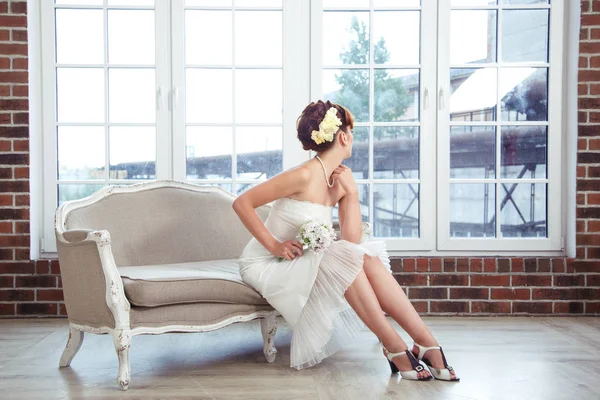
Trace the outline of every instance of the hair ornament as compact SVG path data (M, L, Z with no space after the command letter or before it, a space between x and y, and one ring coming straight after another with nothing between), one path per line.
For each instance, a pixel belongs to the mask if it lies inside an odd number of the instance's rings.
M334 106L328 109L323 120L319 125L319 131L313 130L311 136L312 139L315 143L320 144L326 141L330 142L333 141L334 135L338 130L342 122L337 116L337 110Z

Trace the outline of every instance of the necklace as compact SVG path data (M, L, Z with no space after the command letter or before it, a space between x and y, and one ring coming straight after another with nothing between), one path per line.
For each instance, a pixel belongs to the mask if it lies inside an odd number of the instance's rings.
M329 188L333 187L333 184L330 184L326 168L324 164L318 155L316 155L315 158L317 158L321 164L323 169L326 181L327 184Z

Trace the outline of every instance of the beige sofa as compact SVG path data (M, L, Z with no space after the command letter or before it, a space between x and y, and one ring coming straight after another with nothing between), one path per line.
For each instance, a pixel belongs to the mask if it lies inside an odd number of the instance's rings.
M242 281L238 271L237 259L251 237L231 207L235 196L217 187L205 187L185 182L166 180L127 185L107 186L88 197L63 203L56 211L55 230L66 307L70 324L69 338L60 362L61 367L68 366L82 344L84 332L112 334L119 362L117 382L126 391L130 382L129 349L132 336L173 332L197 332L215 330L236 322L260 318L265 356L268 362L274 362L276 351L273 341L276 330L276 312L261 295ZM270 209L270 204L257 209L258 214L265 219Z

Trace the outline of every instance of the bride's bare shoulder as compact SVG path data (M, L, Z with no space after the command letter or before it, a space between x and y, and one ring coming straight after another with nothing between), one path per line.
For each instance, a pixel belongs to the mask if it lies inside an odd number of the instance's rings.
M299 182L305 183L309 182L312 176L312 167L306 162L286 170L288 177L293 178Z

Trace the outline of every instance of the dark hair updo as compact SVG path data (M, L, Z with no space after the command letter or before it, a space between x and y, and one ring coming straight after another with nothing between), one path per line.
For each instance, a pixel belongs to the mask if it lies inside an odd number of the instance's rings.
M296 123L297 129L297 136L302 144L304 150L312 150L316 152L321 152L330 148L333 144L338 133L336 133L332 142L326 141L318 145L312 138L312 130L319 131L319 125L323 120L328 110L333 106L337 111L336 115L343 122L338 129L346 131L348 127L353 130L354 124L354 117L346 108L338 104L328 101L324 102L319 100L309 104L298 118Z

